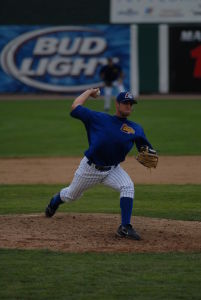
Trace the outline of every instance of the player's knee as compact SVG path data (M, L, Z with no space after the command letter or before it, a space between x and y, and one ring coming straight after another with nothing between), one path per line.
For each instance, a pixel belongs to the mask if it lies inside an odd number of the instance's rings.
M134 198L134 186L133 182L130 182L130 183L121 187L120 193L120 197L127 197Z
M69 202L74 201L80 197L81 196L75 193L72 193L72 190L71 192L68 186L67 188L63 188L60 192L60 196L62 200L63 201L68 203Z

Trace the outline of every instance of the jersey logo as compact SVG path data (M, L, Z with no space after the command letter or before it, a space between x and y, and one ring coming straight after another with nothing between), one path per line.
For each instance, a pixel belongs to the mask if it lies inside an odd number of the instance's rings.
M135 132L135 131L131 126L130 128L127 124L123 124L121 128L121 132L122 131L128 134L134 134Z

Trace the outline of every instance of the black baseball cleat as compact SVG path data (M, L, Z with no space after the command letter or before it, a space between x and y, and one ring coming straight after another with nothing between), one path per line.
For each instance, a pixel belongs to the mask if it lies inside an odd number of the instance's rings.
M128 225L120 225L117 231L117 236L135 240L141 240L141 237L139 235L132 226L131 224L126 224Z
M45 212L46 217L50 218L51 217L54 215L57 209L58 208L54 208L50 206L50 204L46 207Z
M65 203L61 200L60 193L59 193L55 195L51 200L48 206L46 207L45 212L46 217L52 217L55 213L57 209L60 205L60 204Z

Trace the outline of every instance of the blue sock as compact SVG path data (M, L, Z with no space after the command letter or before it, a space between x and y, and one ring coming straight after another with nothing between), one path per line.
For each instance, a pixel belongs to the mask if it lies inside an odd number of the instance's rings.
M60 197L60 193L57 194L51 199L50 204L51 207L57 209L59 205L63 203L63 202Z
M130 224L132 214L133 202L133 198L125 197L121 197L120 200L121 215L122 225Z

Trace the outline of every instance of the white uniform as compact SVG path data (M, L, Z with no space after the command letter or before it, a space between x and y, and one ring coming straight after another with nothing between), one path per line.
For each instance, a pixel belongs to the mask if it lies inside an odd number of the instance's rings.
M85 156L81 161L79 166L75 174L72 182L69 187L63 188L60 192L60 196L63 202L67 202L75 200L82 196L83 192L97 184L102 184L106 186L110 187L120 192L120 198L125 197L134 198L134 185L131 179L127 173L123 169L120 165L114 166L111 167L111 170L105 171L100 171L96 169L94 164L88 165L88 160Z

